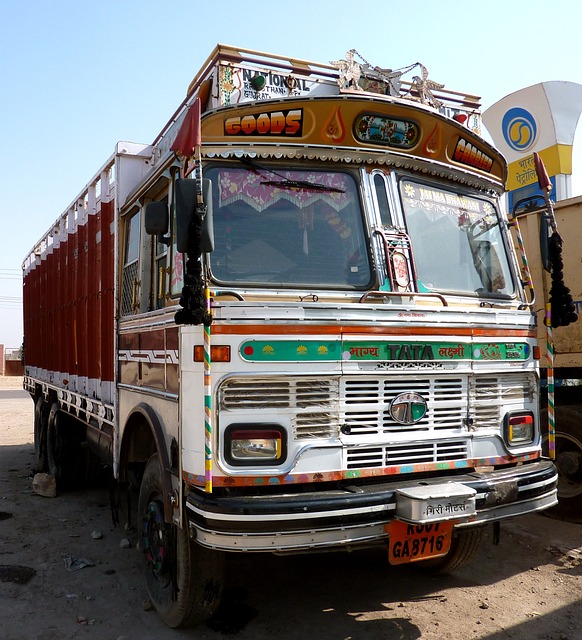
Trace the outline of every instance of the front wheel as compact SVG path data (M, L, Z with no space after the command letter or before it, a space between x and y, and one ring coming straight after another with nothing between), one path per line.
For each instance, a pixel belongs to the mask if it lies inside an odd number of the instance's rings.
M165 522L161 471L157 455L153 455L146 465L142 479L138 503L140 523L140 544L147 561L146 580L149 597L161 618L172 628L188 627L205 621L215 613L220 603L223 588L224 554L204 548L190 540L187 527L180 528L173 524Z
M449 573L459 569L471 561L475 556L479 550L484 530L482 526L477 528L462 529L457 532L451 543L451 547L448 553L444 556L437 558L428 560L420 561L416 563L419 569L427 573L434 575L440 575Z

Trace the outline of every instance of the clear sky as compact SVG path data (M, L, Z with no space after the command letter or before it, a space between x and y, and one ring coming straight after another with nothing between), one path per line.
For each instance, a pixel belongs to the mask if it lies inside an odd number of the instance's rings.
M182 101L190 80L218 42L321 62L341 59L353 47L373 66L397 69L418 61L428 67L431 78L450 89L482 96L483 110L510 93L544 81L563 80L582 84L582 4L573 0L458 2L431 0L369 0L362 2L338 0L215 0L0 0L0 121L2 148L0 154L0 216L3 239L0 260L0 343L17 348L22 342L21 262L38 239L70 204L113 152L117 141L151 143ZM577 171L582 174L582 158L577 160L582 134L574 145L574 195L578 195Z

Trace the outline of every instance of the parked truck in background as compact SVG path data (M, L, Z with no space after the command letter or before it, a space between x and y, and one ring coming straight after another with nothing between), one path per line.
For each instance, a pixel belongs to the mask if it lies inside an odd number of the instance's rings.
M578 196L551 204L558 234L562 239L560 257L563 281L568 290L578 319L552 329L553 355L549 360L546 310L552 299L552 276L547 270L549 256L541 250L540 236L544 237L550 233L548 224L544 225L543 220L548 214L548 208L540 197L517 204L516 214L529 261L529 266L536 295L534 306L537 315L538 340L541 352L542 422L548 422L548 370L553 370L554 386L555 460L559 475L558 486L559 503L552 511L558 516L578 521L582 516L582 321L579 316L582 308L582 197Z
M48 469L62 486L88 474L83 453L89 449L111 468L117 483L137 487L137 521L149 596L161 616L172 627L187 626L212 615L221 599L225 552L303 553L384 545L391 564L414 562L428 571L450 571L468 562L477 551L484 527L555 505L557 469L542 453L536 325L502 207L506 169L504 158L480 136L479 98L443 88L417 63L402 71L370 66L353 50L329 65L218 44L191 83L185 99L152 144L119 143L112 155L24 259L25 386L35 402L35 447L38 469Z

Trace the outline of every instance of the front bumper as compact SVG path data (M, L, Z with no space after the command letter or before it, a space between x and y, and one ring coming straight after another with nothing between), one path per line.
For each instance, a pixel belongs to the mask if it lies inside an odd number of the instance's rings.
M451 483L451 490L460 485L475 490L475 512L468 517L457 521L456 527L474 526L543 510L557 504L557 470L551 461L541 460L520 466L483 473L474 472L452 477L415 480L411 479L364 485L349 485L340 489L258 496L228 496L190 492L187 497L187 514L192 534L201 545L211 548L232 551L257 551L290 552L329 548L343 548L380 543L387 539L386 525L395 518L400 491L418 487L442 486Z

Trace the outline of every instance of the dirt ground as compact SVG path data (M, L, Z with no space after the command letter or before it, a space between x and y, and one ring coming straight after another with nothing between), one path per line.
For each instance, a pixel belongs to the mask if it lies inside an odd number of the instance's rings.
M148 606L135 532L112 524L107 487L101 487L60 494L53 498L40 497L32 491L33 464L32 401L21 392L21 378L0 378L0 640L61 640L81 638L92 640L216 639L234 635L240 640L364 640L507 640L582 640L582 524L567 523L541 515L529 516L503 524L499 546L493 546L490 532L475 562L451 576L425 577L413 568L388 567L384 550L353 553L278 557L270 555L245 554L229 556L229 577L223 608L214 620L195 629L176 631L168 629Z

